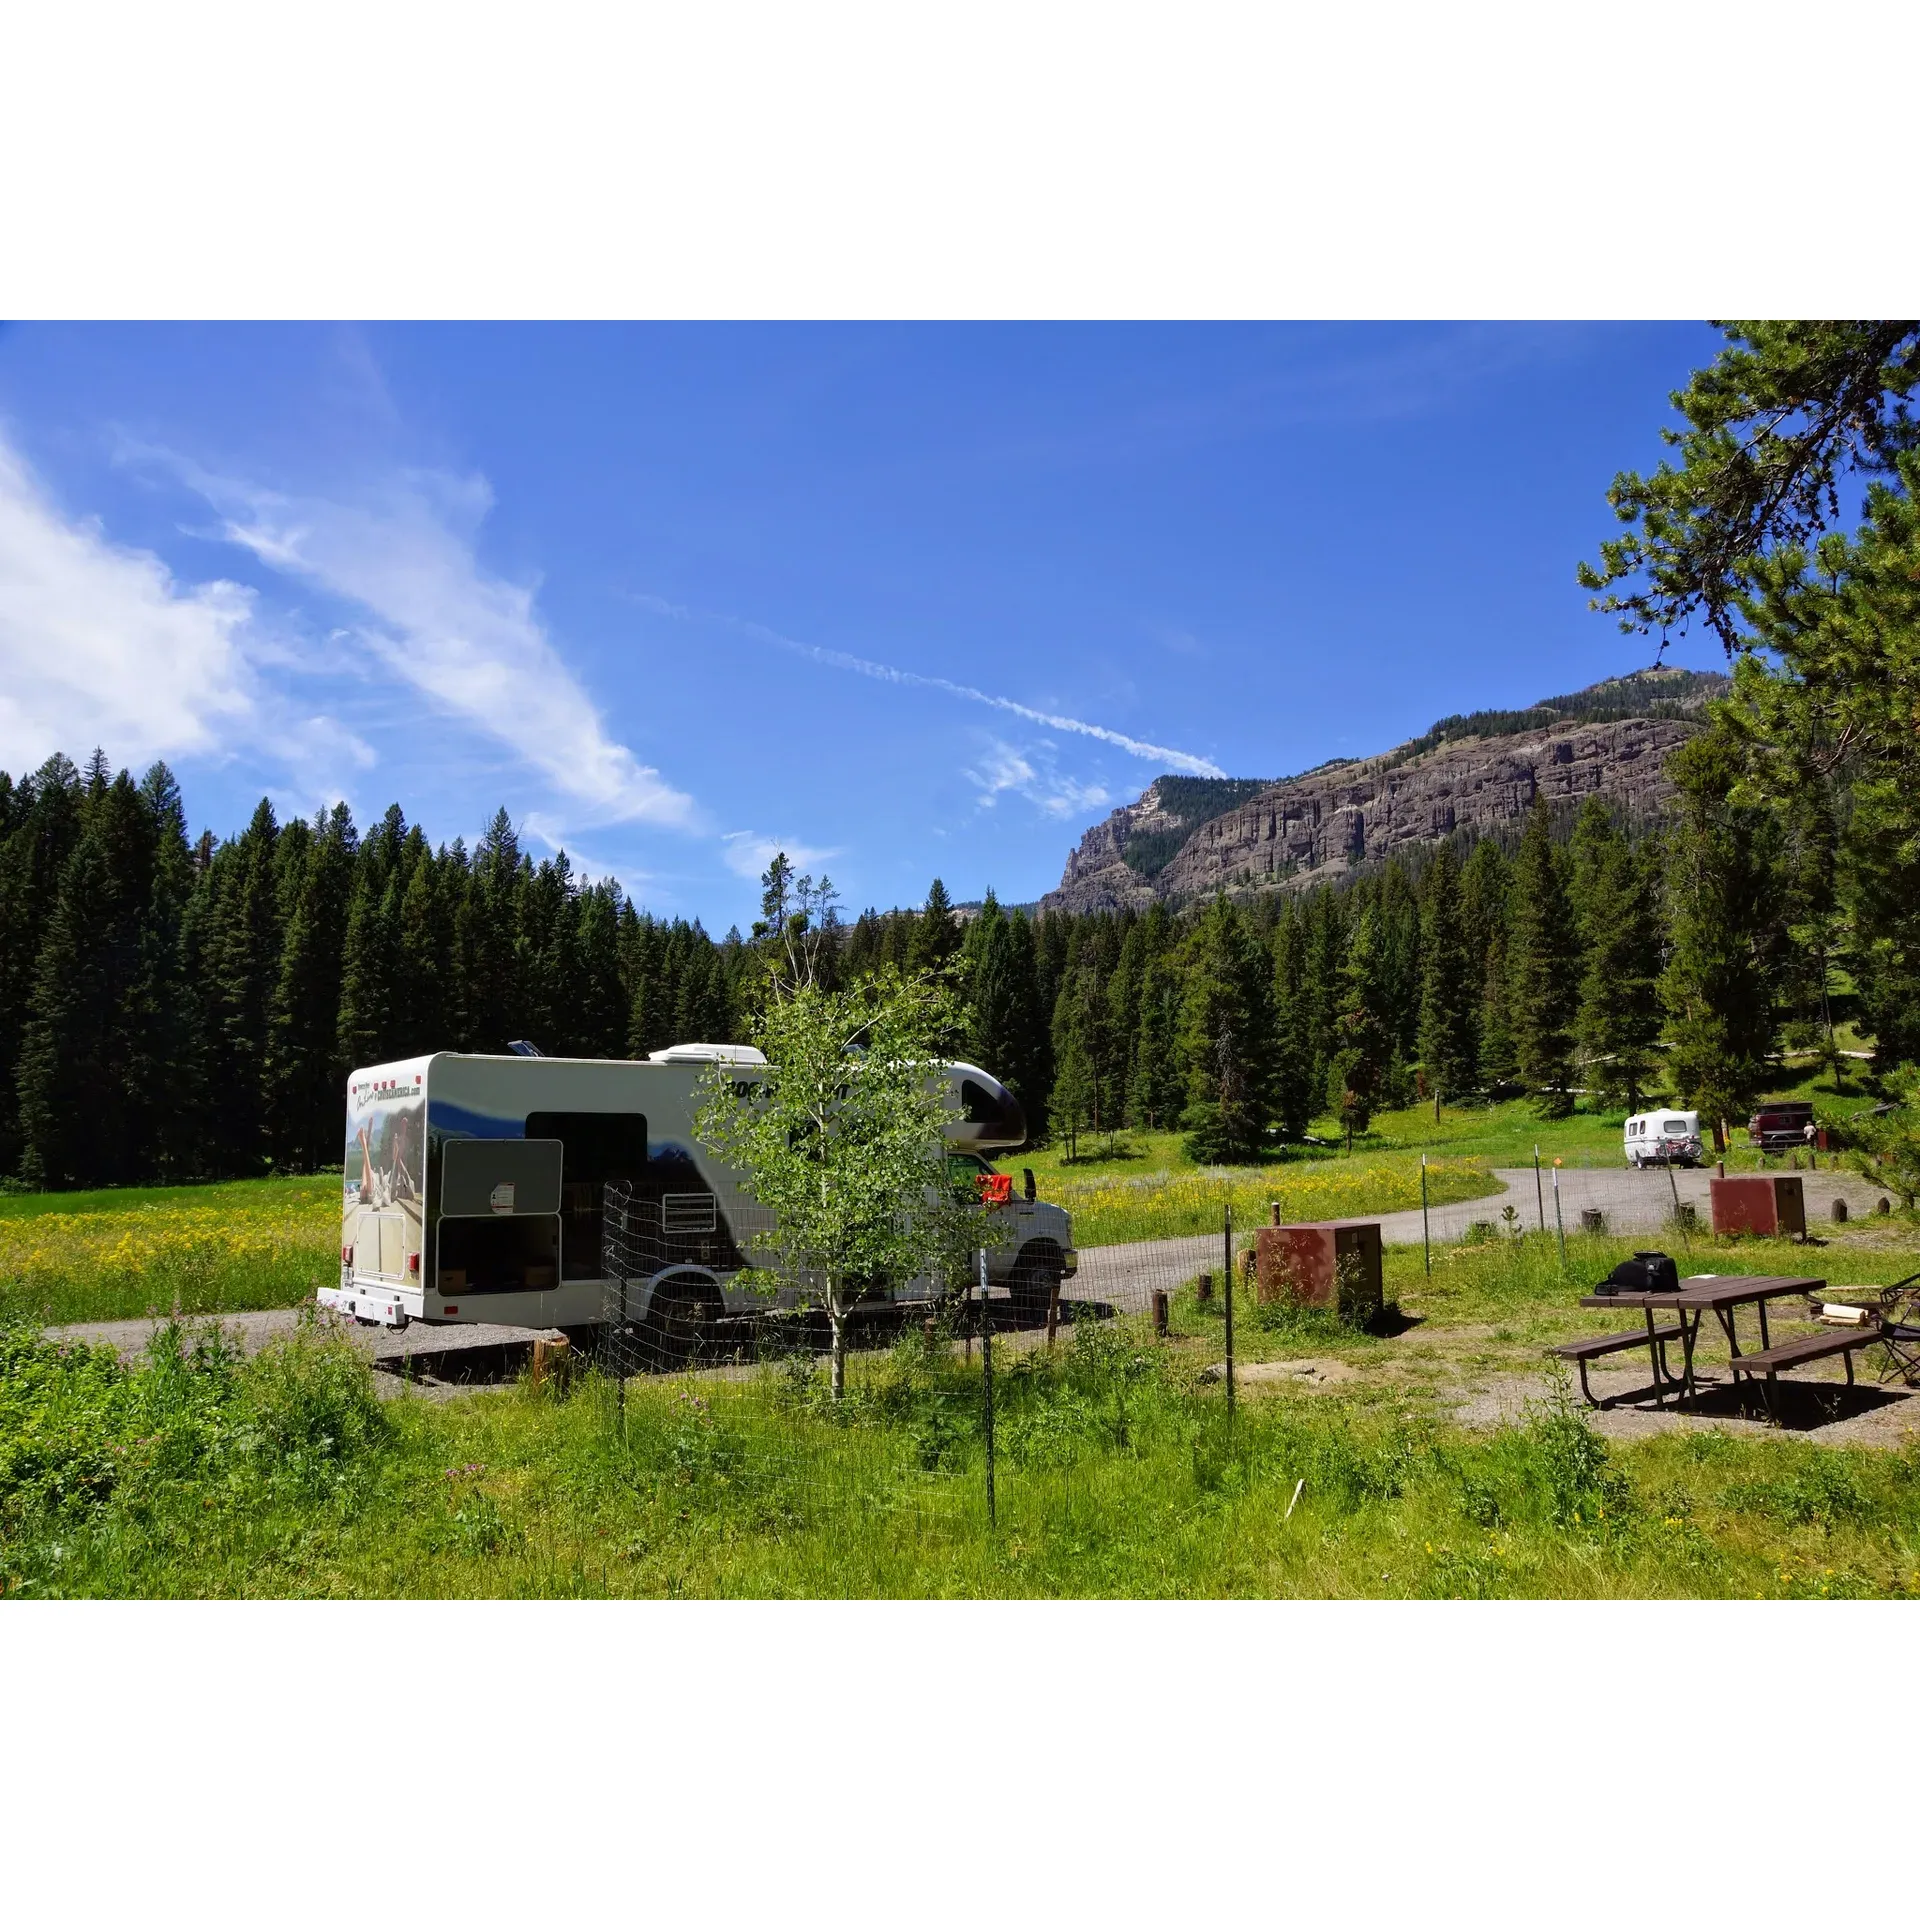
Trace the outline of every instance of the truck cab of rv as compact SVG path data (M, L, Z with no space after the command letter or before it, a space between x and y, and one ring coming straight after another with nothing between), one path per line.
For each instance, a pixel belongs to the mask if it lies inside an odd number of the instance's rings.
M1630 1167L1641 1168L1666 1165L1696 1167L1703 1161L1698 1111L1660 1109L1628 1117L1624 1129L1625 1156Z

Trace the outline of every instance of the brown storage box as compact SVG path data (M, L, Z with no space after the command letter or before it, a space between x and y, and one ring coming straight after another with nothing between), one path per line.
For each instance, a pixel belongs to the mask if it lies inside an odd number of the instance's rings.
M557 1284L557 1268L551 1264L527 1266L523 1271L522 1284L525 1290L544 1290L554 1288Z
M1727 1176L1710 1181L1712 1231L1716 1234L1745 1234L1804 1237L1806 1229L1803 1184L1799 1177L1790 1175Z
M441 1268L437 1280L437 1290L444 1295L465 1294L468 1290L468 1274L466 1269L456 1268Z
M1255 1267L1256 1297L1261 1304L1288 1301L1300 1306L1335 1309L1357 1319L1379 1314L1383 1305L1381 1234L1377 1222L1266 1227L1257 1229Z

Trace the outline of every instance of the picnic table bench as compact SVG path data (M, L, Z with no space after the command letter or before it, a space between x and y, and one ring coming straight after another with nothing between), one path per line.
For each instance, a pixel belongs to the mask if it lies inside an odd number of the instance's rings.
M1847 1385L1854 1384L1853 1353L1882 1342L1881 1330L1876 1323L1828 1330L1787 1343L1733 1356L1730 1363L1736 1379L1758 1376L1767 1412L1777 1426L1779 1419L1776 1388L1779 1373L1807 1363L1838 1355L1844 1356Z
M1665 1384L1681 1384L1666 1365L1664 1343L1676 1339L1685 1340L1685 1330L1681 1323L1586 1338L1556 1346L1549 1351L1558 1357L1577 1363L1581 1390L1588 1403L1600 1410L1608 1404L1595 1396L1590 1385L1587 1368L1590 1361L1609 1354L1647 1347L1654 1349L1656 1399L1664 1391L1661 1375L1665 1373Z

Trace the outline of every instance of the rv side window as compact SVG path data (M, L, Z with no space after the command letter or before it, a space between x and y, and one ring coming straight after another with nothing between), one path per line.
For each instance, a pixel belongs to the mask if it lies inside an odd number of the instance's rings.
M525 1117L528 1138L559 1139L564 1147L564 1180L570 1185L589 1183L599 1185L612 1178L643 1176L648 1163L648 1132L646 1115L573 1112L534 1112Z

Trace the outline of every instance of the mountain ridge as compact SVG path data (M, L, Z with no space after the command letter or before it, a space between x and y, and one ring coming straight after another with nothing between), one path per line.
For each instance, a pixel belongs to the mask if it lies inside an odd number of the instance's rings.
M1232 893L1269 885L1297 890L1346 877L1404 847L1437 842L1458 830L1500 831L1517 825L1538 792L1557 807L1572 808L1593 792L1609 799L1628 817L1659 818L1671 790L1662 770L1668 754L1698 730L1707 705L1730 685L1722 674L1657 667L1519 708L1450 715L1410 741L1363 759L1337 760L1273 781L1164 776L1088 831L1068 855L1060 884L1040 902L1042 912L1144 908L1157 898L1176 906L1225 886Z

